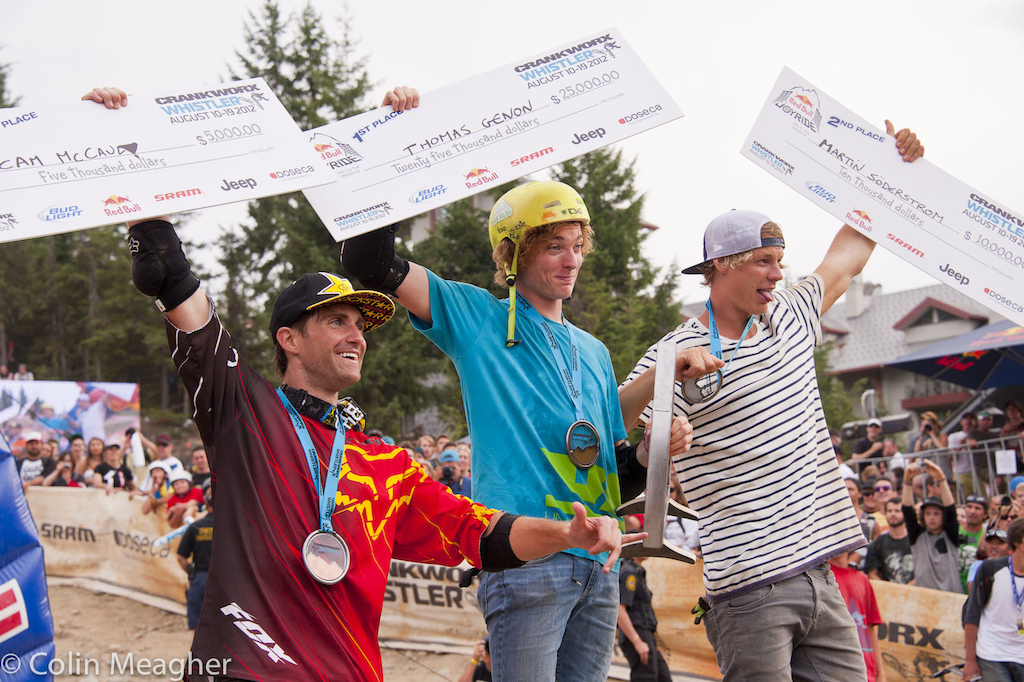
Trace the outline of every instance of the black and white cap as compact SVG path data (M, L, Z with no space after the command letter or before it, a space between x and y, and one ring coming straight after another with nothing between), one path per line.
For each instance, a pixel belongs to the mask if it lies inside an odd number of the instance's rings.
M765 215L754 211L740 210L732 210L713 219L708 225L704 234L704 260L683 270L682 274L702 274L701 269L702 265L716 258L722 258L759 248L776 246L784 248L786 242L780 237L761 239L761 227L772 220Z

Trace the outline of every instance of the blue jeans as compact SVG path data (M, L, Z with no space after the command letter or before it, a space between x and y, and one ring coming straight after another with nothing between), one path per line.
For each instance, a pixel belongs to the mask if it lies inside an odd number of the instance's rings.
M977 658L982 677L982 682L1024 682L1024 665L1012 662L995 662Z
M829 566L825 564L784 580L758 588L731 599L715 602L704 618L706 632L725 682L777 680L797 680L809 682L821 682L866 680L866 667L855 624L841 595Z
M521 568L481 574L478 600L487 624L493 678L496 682L551 681L604 682L607 678L614 642L618 609L618 574L603 574L601 563L564 553L558 554L528 562Z
M204 571L198 571L191 581L187 591L187 612L188 628L194 630L197 626L203 602L207 580L208 572Z

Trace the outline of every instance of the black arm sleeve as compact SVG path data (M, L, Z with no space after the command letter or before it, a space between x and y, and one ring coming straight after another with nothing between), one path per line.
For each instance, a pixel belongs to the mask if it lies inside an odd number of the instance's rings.
M955 546L960 546L961 542L960 543L959 525L956 514L956 507L955 504L943 508L943 516L944 530L947 535Z
M519 516L506 513L499 518L491 532L481 539L481 563L484 571L499 571L507 569L520 567L526 563L515 555L510 545L509 536L512 525Z
M637 445L631 445L626 441L622 441L615 449L621 499L623 502L631 500L638 496L646 487L647 469L638 462L636 454Z
M393 225L360 235L341 242L340 261L345 276L357 279L363 286L397 297L396 291L409 272L409 262L396 255L394 242L397 226Z

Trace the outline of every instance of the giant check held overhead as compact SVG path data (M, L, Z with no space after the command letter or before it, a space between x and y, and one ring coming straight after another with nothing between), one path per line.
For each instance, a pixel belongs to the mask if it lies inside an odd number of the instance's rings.
M1007 318L1024 325L1024 212L1013 210L952 177L923 158L911 164L902 162L892 139L881 129L853 113L789 69L784 68L740 153L783 182L907 262Z
M418 109L396 113L385 107L310 131L310 143L337 173L337 183L305 190L306 196L335 239L339 241L433 209L636 134L682 116L682 111L614 28L572 42L424 95Z
M92 102L71 102L67 106L0 109L0 243L295 191L333 180L332 174L308 147L306 137L261 78L220 85L129 96L129 106L115 112Z

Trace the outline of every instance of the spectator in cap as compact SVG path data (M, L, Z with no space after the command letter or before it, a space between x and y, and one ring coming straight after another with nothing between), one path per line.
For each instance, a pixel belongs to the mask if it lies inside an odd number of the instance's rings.
M16 466L24 489L30 487L43 485L45 478L55 471L56 463L52 457L44 456L43 449L42 434L38 431L30 431L24 435L25 441L24 456L16 461Z
M913 452L921 452L948 447L948 437L942 430L942 426L938 420L937 415L933 412L927 411L921 414L920 432L913 448Z
M93 487L106 489L107 496L120 489L130 493L136 489L133 474L124 462L121 447L117 444L111 444L104 448L104 460L95 468L93 476Z
M192 484L192 476L182 468L170 474L170 482L172 489L172 493L167 499L167 519L172 528L176 528L193 519L204 503L203 495L200 489Z
M926 470L939 483L941 497L926 497L921 505L919 521L911 491L905 486L902 495L902 505L914 558L915 585L963 594L963 589L960 578L960 562L958 548L960 543L954 498L941 468L929 460L920 461L908 465L907 476L916 476Z
M1018 519L1009 526L1006 538L1010 554L1005 557L986 560L978 570L964 611L965 663L962 673L964 680L976 679L1015 682L1024 679L1024 638L1021 634L1020 587L1017 577L1024 575L1024 519Z
M173 442L169 434L160 432L152 443L143 437L143 443L148 446L153 445L155 452L155 456L153 461L162 463L167 471L169 476L173 476L177 471L185 471L184 465L178 458L173 455ZM147 493L152 487L152 480L147 476L139 488Z
M879 457L882 455L883 445L882 432L883 426L880 420L876 418L872 418L867 421L866 428L866 436L859 439L855 442L851 458L851 464L855 461L860 463L852 466L859 472L864 459Z
M980 442L991 439L997 435L992 432L993 417L992 413L987 410L982 410L977 413L977 428L972 431L968 437L968 443L973 446Z
M1008 543L1007 530L992 528L985 532L983 539L979 546L979 550L975 560L970 564L967 580L967 590L969 594L978 571L982 563L987 559L994 559L1009 556L1010 552Z
M439 457L439 468L440 476L438 480L447 486L456 494L471 498L471 479L463 473L462 465L457 451L453 447L443 451Z
M983 495L971 494L966 497L963 505L964 517L959 529L961 543L960 548L960 559L962 584L966 593L970 567L975 560L984 531L984 523L986 519L987 501Z

